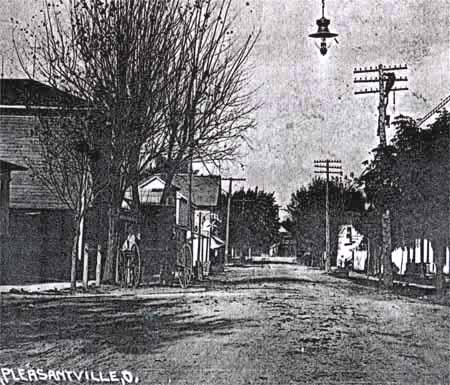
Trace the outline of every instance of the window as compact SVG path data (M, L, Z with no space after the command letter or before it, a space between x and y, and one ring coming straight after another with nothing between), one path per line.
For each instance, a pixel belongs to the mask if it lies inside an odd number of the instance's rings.
M166 204L167 206L171 206L175 205L175 201L174 197L168 197L166 200Z

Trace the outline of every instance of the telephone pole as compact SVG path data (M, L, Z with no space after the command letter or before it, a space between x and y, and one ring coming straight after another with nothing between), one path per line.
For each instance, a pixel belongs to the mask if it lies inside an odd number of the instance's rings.
M227 210L226 229L225 250L225 259L223 263L228 264L229 248L229 233L230 217L231 205L232 185L233 181L244 181L247 179L243 178L235 178L229 177L231 178L225 178L221 180L227 180L229 181L229 185L227 203Z
M386 132L386 125L390 125L390 118L386 113L387 106L389 101L389 94L392 90L395 96L395 91L407 91L408 87L400 87L394 88L395 82L404 82L408 81L407 77L397 77L396 71L408 69L406 65L386 66L380 65L376 67L354 69L353 74L371 73L376 72L379 78L355 78L354 83L378 83L378 89L363 90L355 91L355 94L360 94L379 93L379 103L378 108L379 112L378 123L378 130L377 134L380 139L380 147L384 149L387 145ZM381 218L382 230L382 236L383 282L386 287L393 287L393 282L391 248L391 233L390 210L385 207Z
M328 159L324 160L314 160L314 166L316 169L313 173L320 174L326 174L326 233L325 262L325 268L327 272L331 271L330 244L330 232L329 209L329 185L330 175L338 175L342 176L342 168L340 160L333 160Z

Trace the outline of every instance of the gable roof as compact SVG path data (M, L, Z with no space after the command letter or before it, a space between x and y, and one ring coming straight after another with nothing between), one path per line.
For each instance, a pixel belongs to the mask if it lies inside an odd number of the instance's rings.
M140 182L138 187L139 193L139 198L141 203L146 204L159 204L163 193L162 189L160 190L154 190L156 181L156 186L160 185L165 187L166 183L159 175L154 175ZM132 189L130 186L125 192L124 198L125 204L129 204L132 199ZM172 184L171 190L176 192L177 197L185 198L178 192L179 188L173 185ZM151 187L152 183L154 185L152 189Z
M0 105L3 108L15 108L27 106L31 108L34 107L57 107L72 106L70 107L80 106L84 104L83 100L68 93L60 90L48 85L32 79L18 79L8 78L6 79L0 79Z
M213 207L218 205L221 186L221 180L220 176L214 175L192 175L192 200L193 204L199 207ZM185 196L189 196L189 174L176 174L173 179L173 184L180 188L180 192Z
M158 175L154 175L147 178L139 183L139 188L144 188L155 181L159 181L159 182L164 185L167 183ZM176 186L172 185L171 187L176 190L178 190L180 189Z
M0 171L26 171L27 169L26 167L0 159Z
M220 176L214 175L209 176L197 175L192 175L192 203L198 207L214 207L218 205L221 186L221 180ZM171 187L184 197L187 199L189 195L189 174L176 174L173 178ZM165 184L166 183L162 175L158 174L150 177L140 182L139 189L143 189L149 184L157 180ZM128 194L131 198L131 193Z

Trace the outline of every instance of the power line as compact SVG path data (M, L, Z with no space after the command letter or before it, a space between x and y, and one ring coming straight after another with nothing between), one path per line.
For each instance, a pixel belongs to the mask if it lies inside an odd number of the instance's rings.
M229 181L229 185L227 201L227 210L226 229L225 250L225 264L228 264L229 250L229 231L230 219L231 203L232 185L233 181L244 181L247 179L243 178L235 178L231 177L229 178L223 178L222 181L226 181L227 180Z
M343 175L342 168L340 160L334 160L327 159L323 160L315 160L314 164L315 169L314 174L326 174L326 208L325 212L326 220L326 226L325 233L326 237L325 258L325 268L328 273L331 269L330 250L330 232L329 209L329 185L330 175Z
M445 98L436 106L423 117L417 121L417 127L419 127L432 116L437 112L443 108L446 104L450 102L450 95Z
M387 145L386 134L386 125L389 125L389 117L386 113L386 109L389 101L389 93L392 92L408 90L408 88L404 87L393 88L396 82L406 82L408 77L398 77L395 71L407 69L407 65L384 66L381 64L377 67L354 69L354 74L377 72L379 78L361 78L353 80L355 83L378 82L378 89L359 91L355 91L355 94L379 93L379 103L378 108L379 112L378 123L378 131L377 133L380 138L380 147L384 149ZM383 270L383 279L385 286L392 287L393 282L391 248L391 229L390 212L389 208L385 208L382 214L381 222L382 226L382 235L383 243L382 248Z
M407 77L396 76L395 71L408 69L407 65L383 66L381 63L378 67L374 67L354 69L353 73L357 75L365 73L378 73L378 77L367 78L367 77L354 79L354 84L365 83L378 83L378 88L359 90L355 91L355 95L379 93L379 103L378 107L379 111L378 128L377 134L380 138L380 144L383 148L387 145L386 136L386 125L390 125L390 118L386 113L386 109L388 104L390 92L407 91L408 87L400 87L394 88L394 84L397 82L404 82L408 81Z

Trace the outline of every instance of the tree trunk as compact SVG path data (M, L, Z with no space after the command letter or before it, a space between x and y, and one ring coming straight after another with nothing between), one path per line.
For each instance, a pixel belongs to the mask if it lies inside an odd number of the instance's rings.
M78 234L79 234L78 245L78 256L80 260L83 260L83 273L82 280L84 289L88 289L88 267L87 254L85 251L85 219L87 208L87 181L88 175L83 175L82 181L83 185L80 200L80 206L79 221L78 225L79 229Z
M378 250L377 265L377 274L380 279L381 279L382 274L383 258L383 249L382 244L378 246Z
M383 285L387 288L393 288L392 258L391 253L391 234L390 211L386 209L382 216L382 222L383 246L382 244L383 252Z
M83 269L82 280L84 289L87 289L88 283L88 278L87 276L88 272L85 259L85 249L84 228L84 217L83 217L79 220L78 227L78 235L77 250L78 259L83 261Z
M96 268L96 285L97 287L100 286L101 280L101 267L102 253L102 249L101 244L97 244L97 252L96 257L97 255Z
M369 267L371 262L370 255L370 242L368 236L367 239L367 246L366 255L365 264L366 276L368 277L370 274L370 267ZM337 262L336 263L337 265Z
M83 284L83 288L86 290L88 289L89 277L89 248L87 243L83 241L83 276L82 280Z
M116 240L117 218L116 211L112 209L109 209L108 214L108 232L107 249L103 279L103 283L113 284L115 280L115 268L116 246Z
M141 240L143 221L143 217L141 208L141 204L139 194L139 177L136 177L133 182L132 185L132 192L133 208L135 211L137 216L136 233L137 237L139 241Z
M78 238L78 234L79 228L78 223L78 219L76 219L74 229L75 227L75 232L73 240L71 256L71 290L74 291L76 290L76 278L77 260Z
M425 260L424 256L425 248L425 243L424 236L422 236L420 240L420 275L422 278L425 277Z
M443 272L443 268L445 263L446 255L446 243L444 239L439 239L433 242L434 260L436 268L435 281L435 285L436 289L440 292L445 288L445 282Z
M176 164L175 167L172 165L170 165L170 168L164 173L164 177L165 185L163 189L163 190L160 203L165 204L171 188L173 180L177 172L177 168L179 167L181 160L177 159L176 161L175 159Z
M376 238L372 238L370 244L370 263L369 267L371 270L371 275L375 277L377 277L379 274L378 266L379 262L379 246Z

